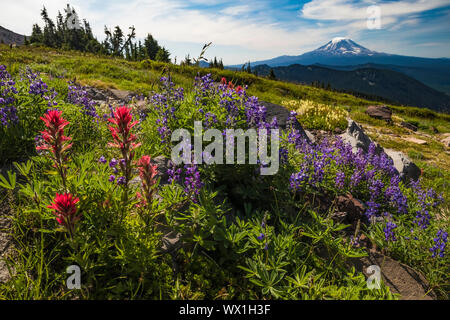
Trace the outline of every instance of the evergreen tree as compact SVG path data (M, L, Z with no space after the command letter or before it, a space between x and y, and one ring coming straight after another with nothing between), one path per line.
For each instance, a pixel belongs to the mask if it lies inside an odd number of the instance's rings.
M246 72L251 74L252 73L251 69L251 65L250 60L247 64Z
M38 24L34 24L32 29L32 33L30 39L30 43L42 43L43 39L43 35L42 30L39 26Z
M268 78L268 79L272 80L276 80L276 77L273 69L271 67L270 72Z
M155 60L157 61L169 63L170 61L170 52L163 47L158 50Z
M157 59L156 58L156 56L160 48L157 41L155 40L151 34L150 35L149 33L144 41L144 46L146 50L146 58L153 60Z

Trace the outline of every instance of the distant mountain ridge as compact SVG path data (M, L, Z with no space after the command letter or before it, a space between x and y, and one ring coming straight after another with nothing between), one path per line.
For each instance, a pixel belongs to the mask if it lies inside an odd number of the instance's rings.
M306 65L320 64L332 69L341 70L343 65L348 68L343 70L354 70L357 66L371 64L370 68L387 69L403 73L412 77L437 90L443 91L450 95L450 59L446 58L425 58L410 56L405 56L373 51L362 46L347 38L334 38L326 44L315 50L296 56L289 56L285 55L267 60L252 62L251 67L264 64L272 67L287 66L295 64ZM240 69L242 65L228 66L233 69Z
M0 27L0 43L8 44L12 44L23 45L25 41L25 36L16 33L1 26Z
M325 87L329 84L331 88L336 90L362 94L367 97L381 97L391 102L410 106L425 107L437 111L450 112L450 96L429 87L417 80L402 73L388 69L366 68L359 68L355 70L336 70L317 65L312 65L306 66L298 64L287 66L273 67L266 65L258 65L251 69L259 75L268 75L272 68L277 79L287 81L298 83L309 84L313 82L321 82Z

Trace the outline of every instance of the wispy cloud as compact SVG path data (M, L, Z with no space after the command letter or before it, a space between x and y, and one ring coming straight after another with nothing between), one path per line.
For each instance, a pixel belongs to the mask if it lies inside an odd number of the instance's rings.
M448 5L448 0L439 0L377 1L381 8L383 30L368 32L367 27L367 8L374 1L338 0L314 0L310 1L286 0L269 1L265 0L250 0L246 1L228 0L114 0L107 1L94 0L75 0L71 2L91 24L95 34L103 40L105 24L110 27L120 25L126 32L129 25L135 25L138 38L144 38L147 33L151 33L172 52L172 56L184 57L187 53L196 54L201 45L212 40L213 46L207 54L223 57L225 63L230 64L250 60L254 61L284 54L299 54L316 48L334 36L350 36L373 50L395 48L387 42L382 43L382 35L391 39L396 36L405 37L404 31L421 30L435 20L431 17L425 20L420 16L422 12L439 8ZM47 7L51 17L55 17L58 10L63 10L65 4L58 0L15 0L2 3L0 14L0 25L23 34L30 34L33 23L42 21L39 15L43 4ZM428 34L427 42L440 42L433 39L432 34ZM446 27L442 25L432 25L439 30ZM445 44L435 50L445 50Z

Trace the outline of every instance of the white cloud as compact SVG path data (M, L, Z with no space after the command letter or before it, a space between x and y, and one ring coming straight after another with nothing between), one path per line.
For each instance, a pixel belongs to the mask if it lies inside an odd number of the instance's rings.
M239 63L246 60L265 59L283 54L296 55L316 48L336 36L346 35L355 39L362 31L366 30L366 7L372 3L366 1L364 6L359 7L351 0L314 0L304 5L298 20L287 23L275 23L267 12L267 8L263 3L231 5L228 1L216 0L212 2L204 0L134 0L125 1L119 0L102 1L72 0L73 5L81 12L80 16L90 22L96 36L101 40L104 36L104 26L113 27L119 24L125 33L131 25L135 26L138 38L144 38L149 32L172 52L172 56L184 57L188 52L173 43L189 43L200 48L205 43L213 41L211 52L217 52L217 57L223 57L226 64ZM50 17L54 18L59 10L63 10L66 4L58 0L16 0L3 2L0 12L0 25L22 34L30 34L32 25L37 22L41 25L40 11L44 2ZM382 28L393 26L397 20L397 15L416 12L443 5L444 0L424 1L415 0L401 3L382 4ZM218 11L199 9L201 4L208 5L229 3L228 7ZM250 11L257 11L244 20L240 15ZM314 24L301 18L315 19ZM214 47L223 48L223 51L214 51ZM187 6L193 3L197 4L196 8ZM240 51L248 55L241 57ZM192 56L198 52L191 52Z
M301 11L301 16L308 19L321 20L338 20L336 21L352 20L367 19L368 15L366 10L368 6L375 5L380 6L382 16L398 16L412 14L421 12L449 5L448 0L415 0L381 3L369 1L365 1L357 3L350 0L312 0L304 5Z
M250 6L246 5L242 5L238 6L234 6L228 7L222 10L221 12L226 15L232 15L232 16L250 12L252 9Z

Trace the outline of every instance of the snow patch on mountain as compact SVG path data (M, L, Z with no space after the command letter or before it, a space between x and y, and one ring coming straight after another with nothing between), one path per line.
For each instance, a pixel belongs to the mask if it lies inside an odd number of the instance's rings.
M336 37L323 46L312 52L330 55L342 55L346 56L353 55L373 55L377 53L368 49L356 43L350 39L345 37Z

